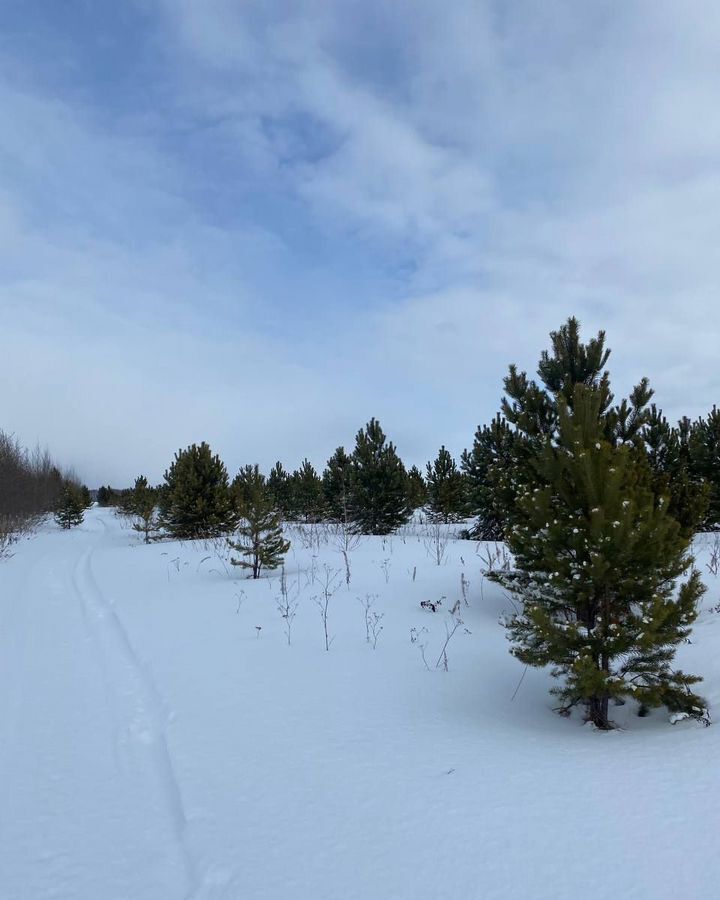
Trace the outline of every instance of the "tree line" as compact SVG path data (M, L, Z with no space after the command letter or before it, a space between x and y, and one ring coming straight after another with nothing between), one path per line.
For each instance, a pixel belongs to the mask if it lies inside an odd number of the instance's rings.
M19 535L33 528L42 517L59 509L66 491L76 494L89 505L89 491L81 483L72 470L62 470L52 457L48 450L37 447L31 451L25 448L17 438L0 430L0 555L2 555Z
M513 367L505 385L508 392L501 410L489 424L478 426L471 449L463 451L459 464L443 445L423 473L416 465L406 468L392 443L388 441L379 422L374 418L357 434L355 449L349 453L342 446L337 448L320 474L307 458L291 473L278 460L264 479L267 492L283 520L307 523L342 522L360 533L387 534L408 521L414 510L422 509L430 521L448 523L474 519L465 536L472 539L503 541L507 519L501 477L522 450L522 433L525 428L539 436L551 434L553 426L546 409L532 407L540 402L527 382ZM634 428L643 445L658 488L666 483L671 493L671 510L686 527L706 531L720 530L720 411L714 407L709 414L694 421L684 417L673 427L655 404L648 404L652 393L646 384L640 389L649 392L644 404L637 394L621 413L625 430ZM134 488L117 489L102 485L97 494L98 505L123 508L134 505ZM244 476L242 472L226 485L229 498L236 494ZM161 503L169 485L164 483L153 488L157 503ZM553 381L543 383L543 389L552 395Z
M357 433L355 449L349 454L344 447L337 447L320 474L307 458L294 472L288 472L278 460L267 475L260 474L257 466L245 465L231 482L224 466L205 443L180 450L162 483L149 490L163 513L161 517L169 532L179 537L210 537L213 529L199 516L191 534L175 524L168 511L179 499L169 500L175 489L175 467L193 458L197 470L194 476L202 502L197 498L187 501L203 509L214 508L224 527L232 525L234 513L227 514L228 508L237 512L244 485L253 471L262 481L269 498L283 520L310 524L322 522L344 524L357 533L382 535L390 533L409 520L415 510L423 509L430 520L447 523L459 521L473 514L468 499L468 481L444 445L434 461L427 464L425 476L417 466L405 467L393 443L388 441L378 420L373 418ZM135 515L138 502L137 483L134 488L117 489L105 484L97 492L97 502ZM225 474L221 475L208 463L209 459L217 459L216 466L222 466ZM149 488L146 476L140 476L142 492Z
M291 474L278 462L265 477L256 466L245 466L231 482L223 462L203 443L178 452L160 487L152 489L142 477L118 499L140 519L135 525L148 539L155 526L180 539L237 534L229 545L242 555L232 561L253 573L278 565L287 549L280 520L335 523L353 534L383 535L396 530L421 506L438 522L474 517L468 538L504 541L512 555L488 574L518 600L516 611L505 620L514 655L527 666L551 666L561 713L583 706L587 720L602 729L611 727L611 706L633 701L640 716L661 705L677 716L707 720L706 702L693 689L700 679L672 667L676 648L689 635L704 589L689 550L696 531L720 529L720 412L714 407L706 417L671 424L654 403L648 379L642 379L625 399L614 398L606 365L610 355L603 332L583 344L578 321L571 317L552 337L538 364L536 381L512 364L505 379L501 408L491 423L478 427L472 447L461 455L460 467L443 446L423 475L415 466L408 471L375 418L357 433L353 451L338 447L320 475L307 459ZM114 494L108 487L104 498L111 503Z

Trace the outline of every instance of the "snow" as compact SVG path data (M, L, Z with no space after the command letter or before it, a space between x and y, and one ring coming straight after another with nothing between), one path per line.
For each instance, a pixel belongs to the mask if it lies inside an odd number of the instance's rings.
M345 585L342 557L331 541L304 548L295 533L286 566L290 595L300 601L289 647L278 605L279 578L246 581L227 568L213 545L163 542L145 547L109 510L92 509L81 527L64 533L49 523L0 564L0 896L5 900L181 900L380 898L538 898L715 898L720 877L717 844L720 730L685 720L671 726L667 712L636 718L629 705L615 712L620 729L604 734L553 714L548 672L526 670L511 655L499 618L511 610L501 591L480 577L485 546L451 539L441 566L416 526L391 539L367 538L351 554L351 584ZM719 601L720 583L706 572L709 589L691 641L680 652L679 665L706 678L701 690L713 707L720 699L720 615L710 611ZM330 652L314 597L321 597L325 566L343 572L342 585L329 601ZM383 620L375 651L366 641L362 599L370 593ZM448 671L434 667L446 638L451 608L459 599L462 624L448 644ZM420 601L442 599L439 613L421 609ZM462 600L461 573L469 582L467 607Z

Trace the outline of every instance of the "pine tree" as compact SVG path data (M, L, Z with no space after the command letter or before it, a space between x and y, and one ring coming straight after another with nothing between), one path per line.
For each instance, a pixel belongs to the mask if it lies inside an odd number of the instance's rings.
M355 528L359 533L379 535L390 533L408 520L411 514L407 499L407 474L392 442L387 442L379 422L374 418L357 433L355 449L352 456L353 465L351 515Z
M462 518L465 513L467 506L466 488L464 479L449 451L443 445L440 449L438 455L433 463L428 462L426 468L426 476L429 516L431 520L446 523L457 521Z
M352 460L343 447L338 447L328 460L322 479L323 489L327 513L331 521L345 524L349 522L352 491L352 481L353 469Z
M275 506L280 512L284 520L289 520L295 517L296 505L294 501L293 487L290 474L283 467L279 460L273 467L270 472L267 481L267 487L273 497Z
M520 661L533 666L552 666L553 675L564 680L556 692L564 712L578 704L585 705L588 720L600 728L610 728L609 701L633 697L643 710L660 706L694 717L705 716L705 702L690 689L701 679L670 669L676 646L688 636L703 588L694 569L674 597L676 582L692 567L688 537L668 511L669 496L655 493L644 447L607 439L607 384L575 385L570 402L565 394L558 395L556 428L531 448L527 460L533 479L520 490L507 542L515 561L515 569L494 573L493 577L522 600L522 610L507 622L514 654Z
M636 441L646 421L646 406L652 394L645 379L632 391L630 404L624 401L613 409L608 375L604 368L611 352L605 346L605 333L601 331L585 345L580 339L580 327L577 318L571 317L557 332L551 332L551 350L542 352L537 371L540 381L536 382L512 365L504 381L505 395L501 412L490 425L477 429L473 449L462 454L462 467L469 480L470 505L478 519L470 533L475 539L499 540L512 522L516 498L529 475L528 460L537 444L557 433L559 400L563 399L572 408L575 386L579 384L597 387L602 398L602 410L607 436L615 440Z
M557 431L559 411L559 400L563 399L571 410L574 401L576 385L581 384L598 388L601 405L601 415L606 413L613 399L609 386L609 375L604 369L610 355L610 350L605 348L605 332L601 331L585 345L580 341L580 322L573 316L559 330L550 334L553 351L542 351L537 371L544 387L539 387L535 382L527 380L525 373L518 374L516 367L511 364L509 374L505 380L505 389L507 396L502 402L504 417L527 436L546 436Z
M304 459L299 469L292 473L293 498L297 513L301 520L307 523L314 523L322 520L325 512L325 500L322 482L315 468L308 460Z
M132 525L133 529L144 536L144 543L149 544L152 533L159 527L156 514L157 500L157 491L150 487L145 476L139 476L135 481L131 499L130 509L133 515L137 520Z
M464 451L461 457L461 468L466 478L466 489L468 501L468 514L476 517L476 521L468 533L468 537L475 540L490 541L503 541L503 510L498 501L498 476L514 463L514 433L507 421L502 415L498 414L489 425L479 426L476 431L472 448Z
M207 443L203 441L200 445L194 444L176 454L173 462L165 474L165 485L160 497L163 526L177 539L215 538L232 531L237 521L237 513L230 494L227 471L219 456L213 455Z
M134 510L133 489L120 489L115 491L115 504L118 514L131 519L134 515Z
M505 393L502 403L502 414L512 430L511 457L507 465L493 465L490 471L493 507L497 510L504 531L513 524L518 497L523 491L534 487L535 475L531 461L538 448L547 440L557 439L560 405L563 401L571 412L577 384L596 389L599 400L598 418L602 423L603 437L614 445L640 446L649 420L648 404L652 396L647 379L642 379L627 398L614 406L608 373L604 368L611 351L605 348L605 333L601 331L586 344L581 342L578 321L573 316L556 332L551 332L552 352L543 351L538 368L541 383L530 380L512 364L504 381Z
M424 507L427 503L428 495L427 486L420 470L417 466L413 465L407 472L406 494L408 507L413 512Z
M284 539L279 511L275 507L274 498L257 466L244 468L242 503L242 517L238 526L236 540L228 539L228 546L241 554L240 558L230 558L231 564L249 569L254 579L258 579L262 570L273 570L282 565L283 559L290 546L290 542Z
M259 479L265 485L264 476L260 473L258 465L245 464L239 471L233 480L230 489L232 500L238 517L244 516L246 508L252 499L253 492Z
M713 531L720 530L720 412L715 405L706 418L700 418L693 426L688 442L690 471L693 476L703 480L707 486L708 505L702 523L704 530Z
M67 481L64 485L61 491L57 507L54 514L55 520L63 529L68 529L81 524L84 520L84 510L85 508L83 494L80 486L72 482Z
M708 487L698 475L692 471L690 448L692 426L687 418L682 419L674 429L654 403L650 408L647 424L643 432L643 439L649 465L653 475L653 485L655 492L669 494L669 511L688 535L693 535L705 520L708 506Z
M119 504L120 497L123 492L108 485L106 488L100 490L98 501L101 505L111 507L118 506Z

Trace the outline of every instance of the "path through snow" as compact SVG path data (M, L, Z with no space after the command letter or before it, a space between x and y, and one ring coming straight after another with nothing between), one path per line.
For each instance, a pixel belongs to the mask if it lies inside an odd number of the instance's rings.
M0 659L2 810L0 824L0 844L3 848L2 897L8 900L47 897L89 900L123 897L152 900L191 896L197 887L193 865L184 843L185 822L180 793L169 756L164 732L167 716L147 669L139 660L118 617L99 589L92 571L93 548L105 538L105 519L89 516L89 524L75 532L43 534L33 540L33 553L19 553L4 565L13 578L4 584Z

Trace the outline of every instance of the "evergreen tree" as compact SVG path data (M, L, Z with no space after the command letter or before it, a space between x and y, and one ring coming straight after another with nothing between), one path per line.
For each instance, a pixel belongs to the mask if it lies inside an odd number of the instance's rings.
M433 463L428 462L426 468L426 478L429 514L431 520L446 523L457 521L463 517L467 506L466 487L463 477L450 453L443 445Z
M130 515L129 506L131 502L132 493L132 489L114 489L109 485L100 487L97 494L97 501L99 506L106 507L118 507L120 512L124 514Z
M578 703L585 706L588 720L601 728L610 728L609 701L632 697L640 704L640 711L661 705L696 718L705 715L705 702L690 690L700 679L671 669L676 646L688 636L703 588L694 569L674 597L675 582L691 568L688 537L668 511L669 496L654 493L645 450L630 443L608 440L608 393L606 381L575 385L570 400L562 391L553 410L556 426L528 450L527 463L531 476L519 492L507 541L515 561L515 569L495 573L493 577L522 600L522 610L507 622L514 655L529 666L552 666L553 675L564 680L555 691L565 712Z
M254 580L259 578L261 571L274 569L282 565L283 559L290 546L290 542L284 539L280 519L280 515L274 504L274 499L257 467L245 467L243 480L242 505L242 517L238 526L236 540L228 539L228 546L241 554L240 558L231 558L230 562L234 565L249 569Z
M693 476L703 480L707 486L708 504L702 525L704 530L713 531L720 530L720 410L714 407L707 417L699 419L694 426L688 440L689 458L689 467Z
M407 474L392 442L387 442L379 422L373 417L366 426L357 433L355 449L352 456L353 463L351 517L355 528L359 533L380 535L389 533L409 520L411 513L407 500Z
M667 419L654 403L649 408L647 427L645 433L645 442L647 453L647 461L654 475L660 476L676 468L678 453L676 442L676 434Z
M293 487L290 474L283 468L282 464L278 460L271 470L267 480L267 487L273 497L275 505L282 515L283 519L288 520L294 518L296 505L294 501Z
M525 372L519 373L513 364L504 382L506 395L502 402L502 408L505 418L527 437L543 437L555 434L558 426L559 401L561 397L572 410L576 385L581 384L598 388L601 401L601 415L606 414L613 400L609 385L609 375L604 369L611 351L605 348L605 332L601 331L585 345L580 341L580 326L576 317L571 317L557 332L551 332L552 351L542 351L537 372L543 386L528 380Z
M352 460L343 447L338 447L327 461L327 465L322 478L323 489L327 513L331 521L345 524L349 522L351 505L353 465Z
M407 472L406 494L408 507L413 512L424 507L427 503L428 495L427 486L420 470L417 466L413 465Z
M133 489L119 489L114 492L115 496L115 500L114 504L119 514L126 517L131 518L134 516L134 506Z
M68 529L81 524L84 520L84 514L85 506L81 486L71 482L67 481L62 488L54 516L57 523L64 529Z
M157 530L158 524L156 515L157 499L157 491L149 486L146 476L139 476L135 481L131 502L131 510L136 520L132 525L133 529L144 536L144 543L149 544L152 533Z
M238 517L245 516L245 510L251 501L253 492L256 488L257 483L260 482L265 485L265 477L260 473L258 465L247 464L241 468L231 484L230 491L234 506Z
M499 540L512 522L517 495L531 476L528 460L540 442L557 435L559 402L562 398L571 409L577 384L598 388L600 393L606 437L614 442L621 440L636 441L647 420L646 406L652 394L645 379L632 391L630 404L626 400L613 409L608 374L604 369L611 351L605 347L605 333L601 331L586 344L581 342L579 321L572 316L557 332L551 332L551 350L542 352L537 372L540 382L536 382L512 365L504 381L505 395L502 401L502 411L489 426L478 428L472 450L462 455L462 467L469 480L470 507L479 518L469 534L476 539Z
M541 383L530 380L513 365L504 381L505 393L502 403L503 416L512 429L511 458L507 466L493 465L490 471L492 502L503 524L504 531L513 524L519 494L534 487L535 475L531 461L538 449L547 440L557 440L560 405L563 401L571 413L577 384L597 390L599 408L598 415L604 438L614 445L641 446L650 415L647 406L652 396L647 379L643 379L632 391L629 398L614 406L608 372L603 370L611 351L605 348L605 333L601 331L586 344L580 342L579 322L571 317L557 332L551 332L552 352L543 351L538 368Z
M660 410L653 404L650 408L647 424L643 432L643 439L649 465L653 475L653 486L656 492L669 494L669 512L679 523L687 535L693 535L705 519L708 503L708 489L702 478L693 473L690 456L691 422L685 417L673 429Z
M162 524L177 539L215 538L233 530L237 521L237 513L230 494L227 471L219 456L213 455L208 444L204 442L199 445L194 444L176 454L173 462L165 474L165 488L161 493Z
M81 500L83 504L83 509L89 509L92 505L92 497L89 488L85 485L81 485L79 489L80 493Z
M324 504L324 494L322 482L315 468L308 460L304 459L299 469L293 473L292 478L294 504L298 515L303 522L310 523L318 522L323 519L325 511Z
M461 467L466 479L467 506L469 514L478 517L468 533L470 539L488 541L503 541L502 509L497 496L499 474L514 464L514 433L505 418L498 414L490 425L479 426L475 434L472 449L464 451L461 457Z
M580 342L579 321L572 316L557 332L551 332L552 351L543 351L538 367L541 384L528 379L526 373L518 373L516 366L511 365L504 384L506 394L502 402L502 411L505 418L521 437L523 443L557 434L560 400L564 400L571 412L575 394L575 386L579 384L597 388L601 406L599 414L604 424L604 436L613 443L623 442L638 443L650 416L647 406L653 394L644 378L632 391L629 400L624 399L614 408L608 373L604 368L611 351L605 348L605 332L601 331L586 344Z

